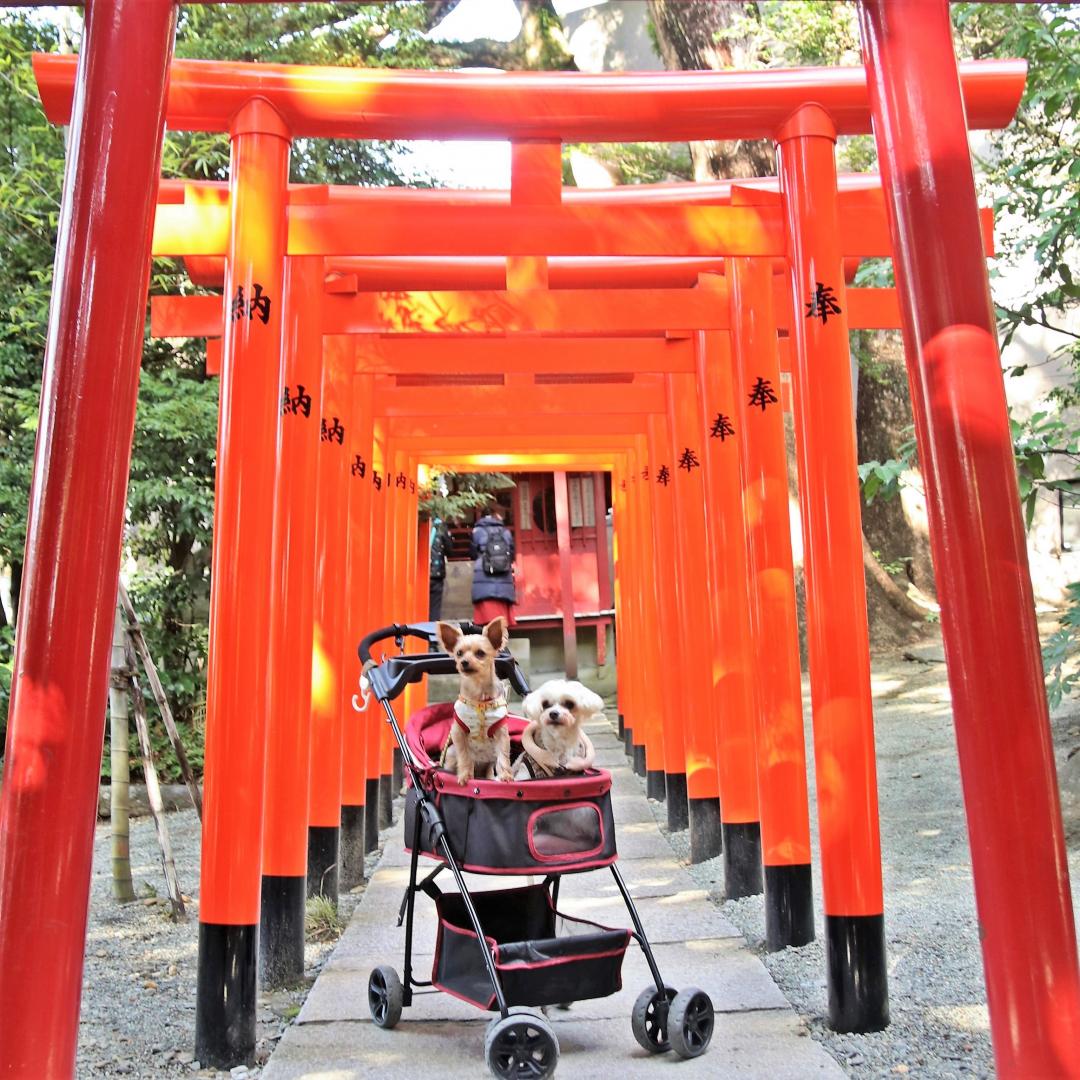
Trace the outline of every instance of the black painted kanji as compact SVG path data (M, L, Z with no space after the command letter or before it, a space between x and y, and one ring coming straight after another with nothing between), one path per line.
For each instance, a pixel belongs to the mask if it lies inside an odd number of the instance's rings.
M354 461L351 466L351 474L362 479L365 477L367 467L361 454L356 454Z
M678 467L689 472L693 469L700 467L700 462L695 452L688 447L684 449L678 463Z
M303 384L297 384L295 395L290 396L290 390L289 386L284 387L282 403L282 414L302 415L310 418L312 403L311 395L307 393Z
M658 471L657 476L657 482L666 486L670 483L671 478L669 469L666 465L662 465Z
M755 382L749 398L749 405L760 407L763 412L768 405L776 403L778 399L770 381L759 376Z
M718 413L713 423L710 433L710 437L714 438L718 438L722 441L735 434L735 430L730 421L729 417L722 413Z
M325 416L321 421L320 441L331 442L336 441L339 445L343 444L344 436L344 428L340 423L338 417L334 416L332 425L328 425Z
M271 309L271 300L269 296L264 294L262 285L258 283L253 283L253 293L249 300L245 298L243 285L238 285L236 295L230 303L231 319L235 321L244 317L253 318L258 317L264 324L268 323Z
M823 325L827 322L828 316L841 314L841 310L832 288L818 281L814 292L810 300L806 302L807 310L806 318L820 318Z

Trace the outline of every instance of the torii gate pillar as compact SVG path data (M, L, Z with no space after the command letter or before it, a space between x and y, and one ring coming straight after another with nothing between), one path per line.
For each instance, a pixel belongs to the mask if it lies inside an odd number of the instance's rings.
M976 196L946 0L909 0L904 6L882 0L860 0L859 8L875 132L890 219L916 434L926 487L931 540L969 832L992 1034L1000 1077L1080 1076L1080 977L1057 784L1026 546L987 270L976 219Z
M171 0L98 0L89 7L77 78L60 217L27 536L22 602L15 648L0 831L0 1013L4 1018L0 1071L3 1076L66 1076L74 1073L96 802L126 490L135 414L153 219L176 10ZM116 63L116 57L138 57L138 63Z

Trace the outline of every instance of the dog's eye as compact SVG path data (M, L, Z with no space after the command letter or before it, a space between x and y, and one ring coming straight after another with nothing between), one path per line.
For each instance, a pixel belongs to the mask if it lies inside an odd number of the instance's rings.
M458 649L455 653L456 657L461 658L464 654L464 650L462 649Z
M545 700L541 702L541 708L546 710L551 707L552 703L549 701Z
M562 703L564 708L568 711L573 711L575 703L571 700L566 700Z
M485 650L481 648L474 649L475 654L478 658L483 659L488 655Z

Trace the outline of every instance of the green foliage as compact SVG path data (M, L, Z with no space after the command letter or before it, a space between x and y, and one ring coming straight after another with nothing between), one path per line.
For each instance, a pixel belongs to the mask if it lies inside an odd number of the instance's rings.
M606 144L569 144L565 150L578 149L602 163L617 176L619 184L658 183L693 179L693 167L688 144L682 143L645 143Z
M916 467L916 444L913 433L898 447L898 457L881 461L872 461L860 464L858 470L863 496L868 506L877 498L887 500L897 496L905 483L903 474Z
M1064 699L1080 691L1080 672L1073 660L1080 648L1080 583L1073 583L1068 586L1067 603L1058 628L1046 641L1043 648L1043 659L1048 699L1051 708L1056 708Z
M156 705L148 692L144 691L152 754L159 783L183 783L183 777L174 750L163 725L156 712ZM204 734L201 725L178 723L178 732L188 760L197 776L202 774L204 761ZM130 777L133 782L145 782L145 777L142 762L140 746L132 719L130 723L129 740ZM100 776L105 781L111 780L111 734L108 724L106 728Z
M329 942L337 939L345 929L345 922L336 905L333 901L322 895L315 895L307 900L305 919L305 940L312 942Z
M822 3L818 0L765 0L756 5L767 37L762 48L762 58L770 64L792 66L813 65L822 66L860 64L860 41L855 4L849 1Z
M129 491L125 540L131 594L192 761L201 762L201 718L204 695L217 407L217 381L205 377L202 349L192 343L150 341L144 349ZM56 51L61 37L55 18L77 25L75 14L2 12L0 16L0 228L6 246L0 270L0 565L21 564L64 161L63 132L44 120L28 58L33 51ZM429 67L430 46L422 37L429 15L424 3L281 4L185 6L179 12L176 56L361 66ZM383 185L402 182L403 148L393 143L308 139L294 142L291 173L294 181ZM228 176L228 138L217 134L168 132L163 153L163 174L170 177L223 180ZM151 292L193 292L178 262L155 260ZM0 717L6 722L13 634L0 626ZM173 779L177 770L162 740L160 760L164 778Z
M880 551L874 550L872 553L887 574L895 576L906 574L908 568L912 562L911 556L905 556L895 559L886 562L883 555Z
M1056 353L1072 365L1074 377L1070 384L1053 392L1060 405L1080 404L1080 335L1067 328L1063 315L1080 305L1080 155L1077 150L1077 124L1080 114L1080 22L1067 4L1005 5L964 3L953 5L960 50L974 57L1018 56L1028 60L1027 85L1016 120L1007 130L991 136L992 151L980 162L990 188L997 196L995 208L999 213L998 244L1012 262L1033 267L1033 281L1022 302L998 307L1004 344L1008 344L1020 326L1039 326L1058 330L1067 338Z
M1063 457L1080 462L1080 432L1055 409L1038 410L1022 422L1012 417L1010 424L1017 466L1020 495L1023 507L1026 527L1030 528L1040 490L1055 490L1060 488L1071 493L1075 489L1069 484L1046 478L1048 460L1054 457Z
M453 523L468 520L470 511L484 508L492 502L497 492L515 488L514 480L502 473L461 473L450 470L432 470L430 486L420 500L419 507L420 513L432 519L437 518L445 522Z

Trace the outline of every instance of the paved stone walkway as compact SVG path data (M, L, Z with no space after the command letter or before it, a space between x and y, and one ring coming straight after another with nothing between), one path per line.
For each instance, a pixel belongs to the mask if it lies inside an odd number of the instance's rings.
M763 966L736 930L688 877L657 828L638 779L627 766L622 747L608 723L591 730L599 766L612 770L613 804L621 866L665 980L679 989L695 985L709 992L717 1011L715 1035L705 1056L682 1062L671 1053L652 1057L636 1044L629 1021L634 1001L650 980L644 956L632 941L623 965L623 990L606 998L579 1002L568 1010L546 1009L562 1049L557 1076L577 1080L672 1076L675 1068L679 1079L716 1078L779 1080L842 1080L844 1071L808 1033ZM443 993L417 995L395 1030L382 1030L370 1021L366 993L369 971L381 962L402 970L404 931L394 924L408 876L408 860L401 843L401 824L396 824L361 902L333 954L311 990L296 1023L287 1030L264 1071L265 1080L348 1080L379 1075L380 1080L411 1080L419 1075L469 1079L489 1076L483 1057L484 1032L491 1016ZM611 926L630 926L630 919L609 870L564 877L559 909ZM434 904L419 895L414 947L417 977L429 979L435 940ZM467 876L472 889L506 887L506 879ZM448 871L438 879L443 890L454 886Z

